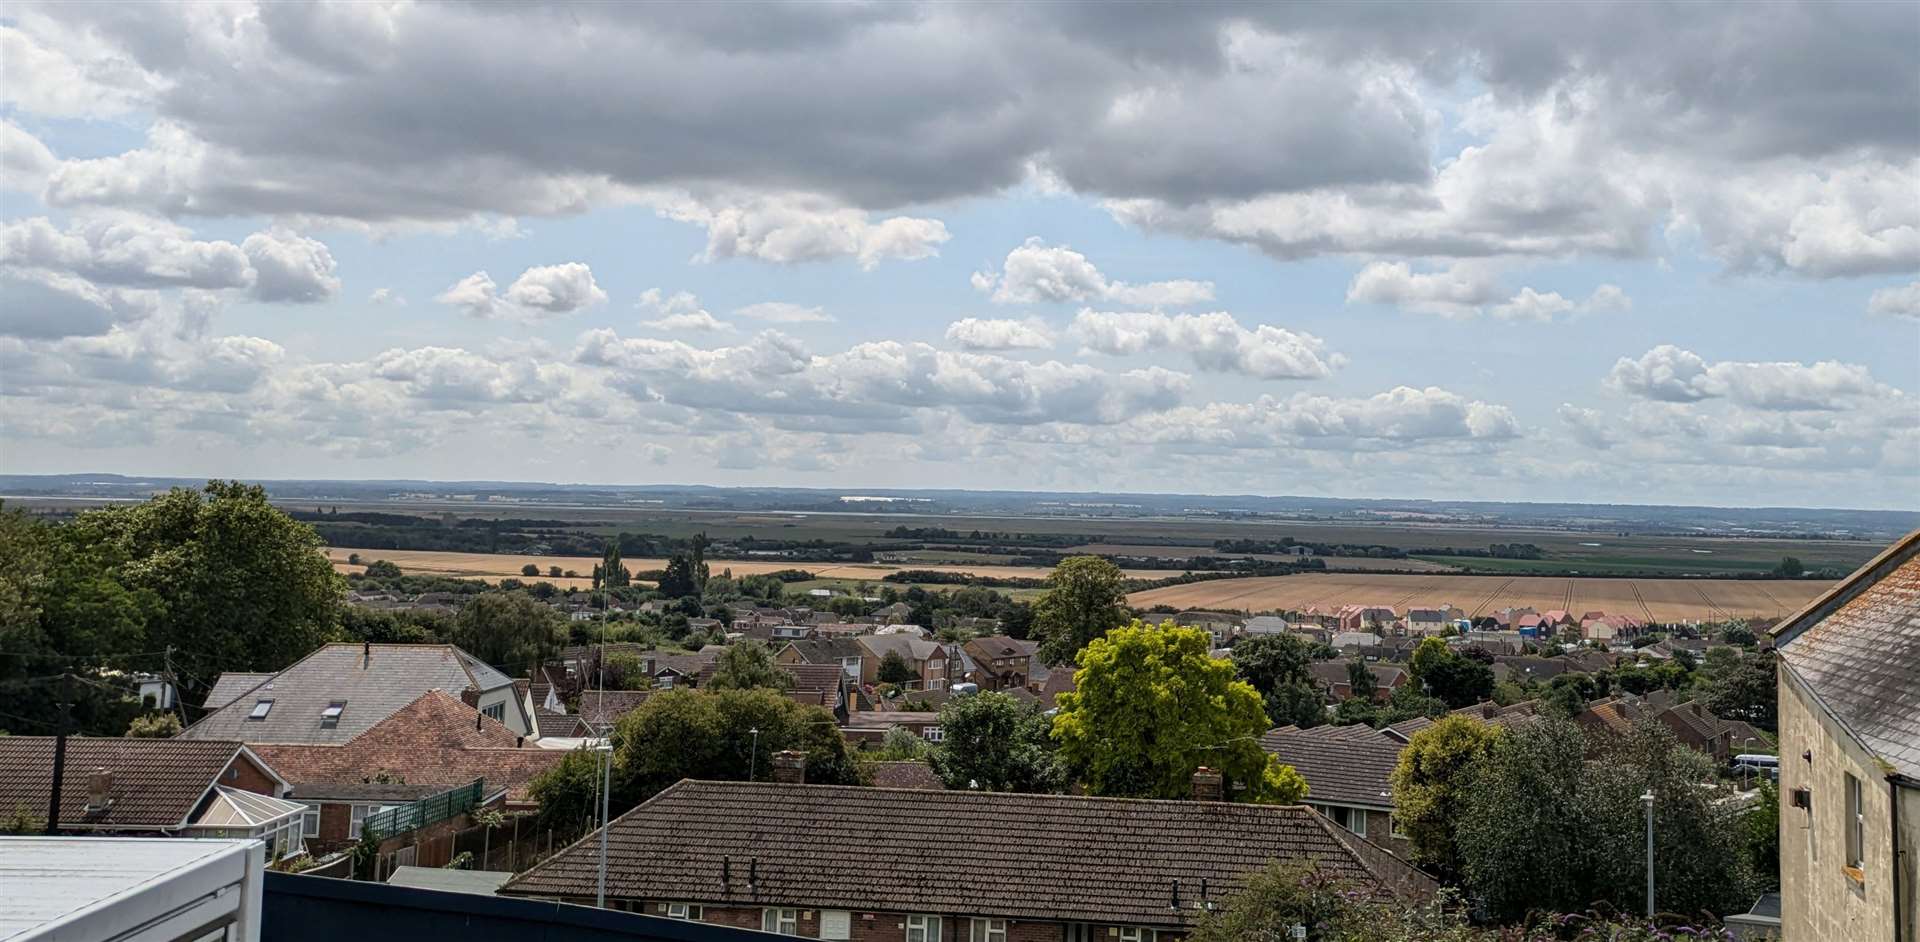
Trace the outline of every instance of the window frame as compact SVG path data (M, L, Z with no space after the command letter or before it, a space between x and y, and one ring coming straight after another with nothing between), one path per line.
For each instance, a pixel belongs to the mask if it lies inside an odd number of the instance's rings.
M357 840L362 836L364 820L375 813L373 805L356 803L349 806L349 838Z
M1009 920L1001 918L973 917L970 921L969 942L1008 942Z
M906 917L903 942L940 942L943 930L942 916L930 914L911 914Z
M799 936L799 909L786 907L762 907L762 931L791 936ZM790 929L781 928L789 925Z
M665 918L686 921L702 921L704 914L702 904L683 902L669 902L662 905Z
M322 806L314 804L307 804L307 810L302 813L301 820L301 830L302 836L307 838L318 837L322 816Z
M498 702L481 708L480 712L485 715L499 722L504 722L505 710L505 702Z
M274 703L274 698L259 698L250 711L247 718L248 721L262 721L268 717Z
M1849 772L1844 774L1845 806L1846 817L1844 822L1846 839L1844 867L1857 874L1864 870L1865 846L1864 786L1861 779Z
M923 728L922 733L923 740L929 743L938 744L944 742L944 730L941 726L935 725L931 725Z
M820 939L838 942L846 942L852 938L853 914L851 910L820 910L819 915L818 931ZM839 923L834 934L829 934L830 923Z
M1118 928L1118 937L1121 942L1157 942L1157 930L1150 928L1138 926L1123 926Z

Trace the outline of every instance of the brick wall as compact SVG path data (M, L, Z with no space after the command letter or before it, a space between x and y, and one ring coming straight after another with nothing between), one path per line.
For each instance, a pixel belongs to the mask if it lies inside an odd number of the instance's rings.
M243 754L237 754L234 759L222 773L218 784L271 797L278 797L278 784L258 765Z
M905 942L907 914L854 911L850 915L850 942ZM759 931L762 927L763 907L721 904L703 906L701 922ZM1065 925L1055 922L1007 920L1007 942L1064 942ZM949 915L942 917L940 942L972 942L970 917ZM819 938L822 910L799 908L798 936L808 938ZM655 916L666 916L666 903L659 901L609 901L615 908ZM1088 937L1099 942L1108 942L1119 937L1108 925L1092 926ZM1163 931L1159 939L1167 940L1177 937Z

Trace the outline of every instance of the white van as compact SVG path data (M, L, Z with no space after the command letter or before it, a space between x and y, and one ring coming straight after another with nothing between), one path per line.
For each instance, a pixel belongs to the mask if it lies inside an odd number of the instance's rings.
M1777 756L1764 754L1741 754L1734 757L1731 770L1736 774L1747 772L1764 775L1775 782L1779 779L1779 760Z

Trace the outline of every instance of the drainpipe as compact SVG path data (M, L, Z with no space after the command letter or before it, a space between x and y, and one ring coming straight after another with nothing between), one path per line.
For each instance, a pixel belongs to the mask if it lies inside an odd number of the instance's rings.
M1892 867L1893 917L1896 938L1912 942L1912 934L1908 932L1902 917L1903 888L1901 879L1902 869L1902 851L1900 841L1900 792L1903 785L1904 776L1896 774L1888 776L1889 788L1891 832L1890 841L1890 859Z

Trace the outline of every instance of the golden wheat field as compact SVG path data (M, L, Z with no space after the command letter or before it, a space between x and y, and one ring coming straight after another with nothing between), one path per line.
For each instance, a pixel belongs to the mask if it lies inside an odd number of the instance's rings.
M1820 581L1588 578L1477 576L1431 576L1392 574L1334 573L1218 580L1149 590L1129 595L1129 603L1137 607L1169 605L1184 609L1218 609L1254 612L1336 607L1345 604L1376 604L1396 607L1453 605L1476 617L1510 607L1529 606L1541 611L1564 609L1577 615L1596 610L1664 622L1725 619L1735 617L1777 617L1790 614L1831 586Z
M532 578L521 575L524 565L538 566L542 580L567 588L590 588L590 574L599 558L328 547L326 553L338 572L359 572L366 562L382 559L395 563L408 575L432 575L493 581L502 578ZM965 573L986 577L1043 578L1052 570L1042 567L937 564L915 565L807 563L788 560L762 561L711 560L709 566L714 575L729 570L737 576L763 574L781 570L804 569L818 578L880 580L884 575L905 569ZM665 568L665 559L628 558L622 561L629 570L638 571ZM554 578L544 575L553 565L582 574L580 578ZM1166 571L1127 571L1130 576L1154 578L1168 576ZM346 562L352 553L360 556L359 566Z

